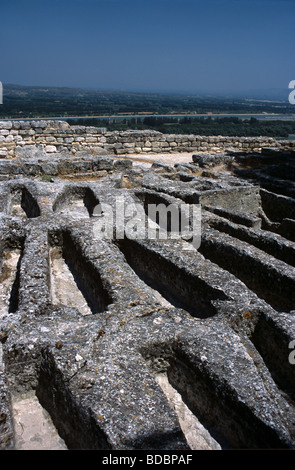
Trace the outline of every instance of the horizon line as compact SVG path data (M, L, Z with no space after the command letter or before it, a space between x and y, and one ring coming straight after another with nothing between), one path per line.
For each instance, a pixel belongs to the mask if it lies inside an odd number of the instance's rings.
M74 90L97 91L105 92L124 93L133 93L156 94L183 94L206 95L234 95L254 93L259 93L263 94L279 92L288 92L288 87L284 88L278 87L264 88L266 89L257 88L234 90L200 90L170 89L149 89L145 88L139 89L134 88L132 89L108 88L91 86L57 85L35 84L27 85L16 83L9 83L1 82L3 87L3 92L6 86L11 86L29 88L48 88L67 89Z

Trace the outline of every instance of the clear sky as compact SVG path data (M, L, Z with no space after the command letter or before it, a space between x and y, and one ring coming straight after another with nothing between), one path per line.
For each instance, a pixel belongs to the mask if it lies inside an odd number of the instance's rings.
M25 85L61 86L134 91L184 91L194 92L203 91L216 92L276 88L287 88L290 81L295 79L295 0L70 0L0 0L0 45L1 49L0 80L3 84L7 83Z

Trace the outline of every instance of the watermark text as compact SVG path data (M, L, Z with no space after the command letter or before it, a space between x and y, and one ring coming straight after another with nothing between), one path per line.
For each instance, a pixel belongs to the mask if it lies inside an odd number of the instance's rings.
M291 365L295 365L295 340L292 340L289 344L289 349L293 349L290 353L288 357L289 362Z
M289 103L291 104L295 104L295 80L291 80L293 81L290 81L288 88L291 89L292 89L294 90L290 92L289 97Z
M183 244L183 249L188 250L199 249L201 241L201 204L148 204L145 208L139 203L125 203L124 197L118 195L114 205L107 204L103 203L99 204L94 208L93 215L96 219L93 226L93 234L96 239L110 239L121 240L125 238L143 240L183 240L190 243Z

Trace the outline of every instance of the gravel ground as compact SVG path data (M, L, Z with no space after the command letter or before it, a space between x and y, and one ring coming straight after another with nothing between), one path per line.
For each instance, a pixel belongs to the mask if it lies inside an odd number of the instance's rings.
M183 153L177 153L145 154L134 154L126 155L126 158L132 160L134 163L134 165L142 166L147 168L151 167L153 162L158 162L173 166L177 163L188 163L192 162L192 155L196 152L190 153L181 152Z

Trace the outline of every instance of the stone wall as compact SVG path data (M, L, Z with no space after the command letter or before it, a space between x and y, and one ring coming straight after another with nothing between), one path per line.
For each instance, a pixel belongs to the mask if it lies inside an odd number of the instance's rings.
M0 121L0 158L9 158L33 155L36 150L50 153L68 151L72 154L85 151L94 154L115 154L119 155L147 153L165 153L207 151L222 151L228 148L243 151L259 151L263 148L268 147L287 149L295 149L295 141L281 141L268 137L226 137L222 136L212 137L193 135L170 135L151 130L141 131L118 131L108 132L106 128L100 128L85 126L70 126L66 121Z

